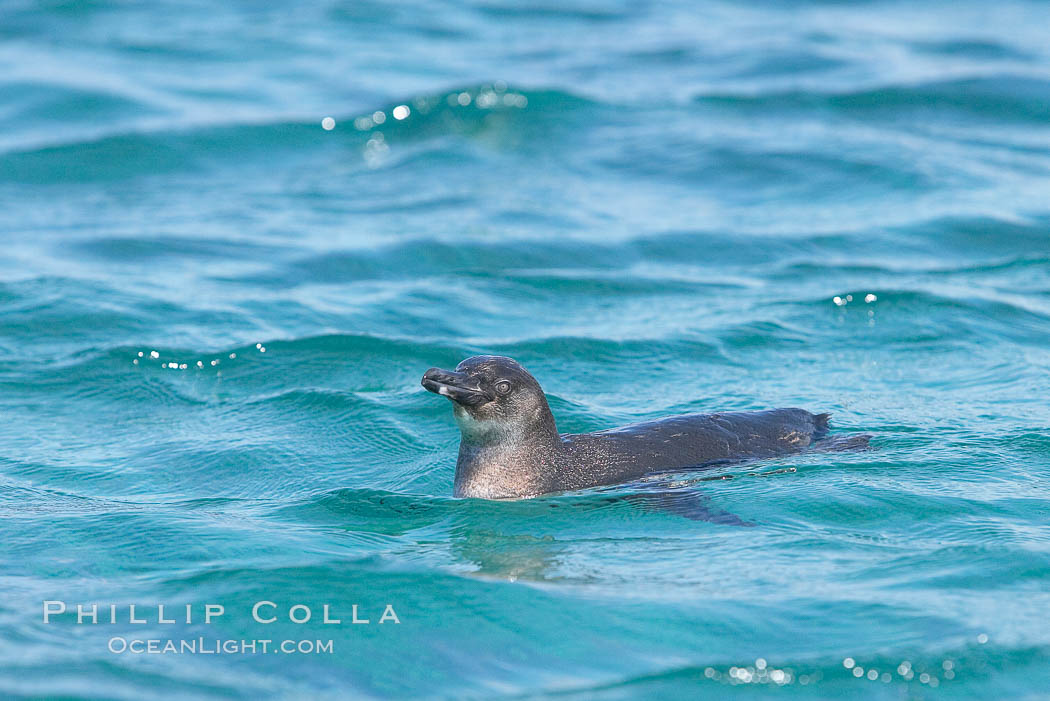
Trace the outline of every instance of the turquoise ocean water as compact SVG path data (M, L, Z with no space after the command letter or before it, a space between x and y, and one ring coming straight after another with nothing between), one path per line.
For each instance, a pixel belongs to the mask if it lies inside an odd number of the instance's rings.
M8 0L0 8L0 697L141 699L544 698L1048 698L1050 682L1050 35L1043 2L684 3L592 2L73 2ZM837 432L872 432L874 452L806 455L722 468L681 488L755 526L700 522L631 498L624 487L503 504L450 498L458 435L447 403L418 386L422 371L483 352L515 356L541 380L563 431L586 431L678 413L794 406L833 413ZM331 654L156 654L110 651L121 640L332 640ZM76 622L76 605L99 604L99 623ZM272 601L276 623L254 622L251 607ZM43 623L43 601L61 601L68 611ZM310 622L288 620L293 605L310 607ZM205 605L224 605L224 614L204 624ZM401 623L378 621L389 603Z

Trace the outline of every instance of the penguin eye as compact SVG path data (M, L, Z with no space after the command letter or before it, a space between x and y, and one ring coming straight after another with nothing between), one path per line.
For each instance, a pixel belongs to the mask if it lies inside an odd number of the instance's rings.
M512 390L512 386L510 382L506 380L502 380L497 382L494 386L495 391L500 395L504 395L508 394Z

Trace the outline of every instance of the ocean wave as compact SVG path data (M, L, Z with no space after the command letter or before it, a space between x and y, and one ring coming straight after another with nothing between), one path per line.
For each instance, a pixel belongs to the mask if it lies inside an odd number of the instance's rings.
M836 116L895 123L914 122L920 118L962 116L972 119L1011 123L1043 124L1050 115L1047 98L1050 93L1050 81L1024 74L1002 74L998 75L928 81L913 85L891 85L841 92L794 91L741 94L711 93L697 95L695 100L699 103L746 111L758 111L780 114L802 111L826 110Z
M766 655L756 659L709 655L708 661L668 666L659 671L594 683L564 684L548 691L562 698L610 699L641 695L648 696L677 695L677 691L687 688L699 693L726 694L728 687L736 687L736 694L762 695L784 687L793 687L815 698L835 698L860 694L874 698L890 698L943 688L945 694L964 684L966 688L1001 689L1003 684L1013 686L1002 671L1004 665L1016 666L1034 677L1044 677L1038 668L1049 650L1036 646L985 645L973 634L969 641L938 650L913 649L892 658L877 650L867 654L848 649L839 655L798 657L786 652ZM1018 689L1026 688L1026 682L1019 682Z
M119 131L93 132L71 141L44 140L31 147L11 146L0 152L0 181L32 183L108 181L193 171L212 171L233 157L243 165L268 163L279 152L288 158L329 147L333 139L343 143L348 139L358 150L357 158L362 168L385 162L391 140L407 142L453 136L483 139L511 146L522 143L529 131L548 130L570 114L577 121L594 103L564 91L513 91L502 84L469 86L447 92L416 96L346 120L334 135L326 133L317 122L281 120L261 116L237 123L211 121L188 124L170 120L154 126L120 126Z

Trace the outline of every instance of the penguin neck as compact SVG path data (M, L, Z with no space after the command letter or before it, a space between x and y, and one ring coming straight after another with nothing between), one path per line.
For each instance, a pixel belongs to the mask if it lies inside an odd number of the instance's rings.
M454 483L454 495L458 497L476 497L492 499L529 497L551 491L550 486L557 471L557 464L563 445L552 414L545 402L528 422L480 421L475 419L465 410L457 406L454 413L461 430L461 442Z

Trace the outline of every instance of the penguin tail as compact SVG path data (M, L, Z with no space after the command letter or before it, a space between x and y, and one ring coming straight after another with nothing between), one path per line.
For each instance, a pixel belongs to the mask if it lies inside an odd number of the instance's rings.
M820 437L827 433L830 429L830 413L821 413L813 416L814 428L815 437Z
M829 435L831 413L821 413L812 415L813 432L811 437L812 441L807 451L816 452L833 452L860 451L870 449L869 441L873 436L869 434Z

